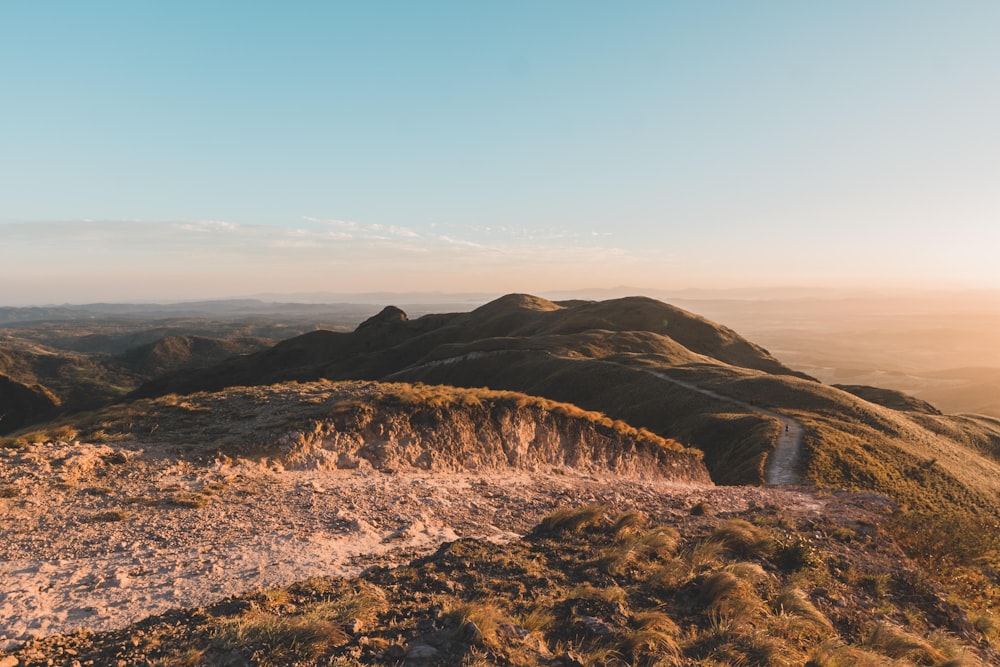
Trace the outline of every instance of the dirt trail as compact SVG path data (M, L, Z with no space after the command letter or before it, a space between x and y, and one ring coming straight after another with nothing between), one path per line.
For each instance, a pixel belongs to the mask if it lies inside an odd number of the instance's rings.
M767 460L765 472L765 482L770 485L798 485L804 482L801 473L801 454L804 438L804 429L801 423L794 419L773 411L703 388L691 383L679 380L661 372L643 369L638 369L664 380L698 393L714 398L775 419L781 423L782 429L773 449Z

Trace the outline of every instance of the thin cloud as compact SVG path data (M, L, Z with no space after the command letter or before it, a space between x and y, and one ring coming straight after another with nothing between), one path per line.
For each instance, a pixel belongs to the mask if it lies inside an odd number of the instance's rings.
M444 243L455 246L460 246L479 249L487 248L488 246L474 242L456 238L446 235L439 235L437 238Z
M530 240L514 234L484 235L443 225L436 229L339 221L312 222L294 227L243 224L214 220L146 221L76 221L0 224L0 245L6 253L0 267L0 304L18 301L39 303L121 298L181 298L269 291L294 291L318 285L356 285L356 289L390 289L395 281L442 289L460 279L466 284L505 284L540 276L547 280L568 280L574 275L630 269L650 262L593 239ZM44 276L38 276L38 267L45 267ZM25 276L35 276L28 285Z
M313 216L303 216L303 220L319 225L333 228L337 230L344 230L373 238L386 239L393 237L412 238L421 238L421 234L411 228L393 225L371 224L366 225L353 220L331 219L321 218Z
M240 231L240 226L234 223L222 221L208 220L203 221L187 222L178 225L178 228L185 231L191 231L203 233L228 232L236 232Z

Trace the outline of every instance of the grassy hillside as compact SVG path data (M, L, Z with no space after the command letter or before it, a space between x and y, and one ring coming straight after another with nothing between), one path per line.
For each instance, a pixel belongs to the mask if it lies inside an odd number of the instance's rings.
M10 414L6 422L0 421L0 434L56 413L92 409L119 399L147 380L168 372L210 366L230 357L269 347L275 342L269 339L249 338L221 339L193 336L163 336L161 331L149 331L127 335L110 343L95 340L104 336L86 334L79 331L68 344L86 351L62 348L36 341L22 335L11 335L9 329L7 334L0 334L0 374L15 382L35 389L52 400L51 410L29 409L11 398L10 392L0 393L0 414ZM127 350L116 356L90 350L110 345L113 349L135 340L144 340L151 335L160 335L152 341Z
M513 390L578 405L701 449L715 482L731 484L759 483L779 428L777 419L747 407L754 406L796 418L806 427L806 478L819 485L880 491L909 506L997 513L1000 472L991 456L998 431L993 423L936 415L933 407L898 393L852 388L861 397L790 371L766 352L728 329L669 305L639 297L593 302L556 303L525 295L508 295L468 313L428 316L410 322L400 310L389 307L349 334L319 331L281 343L273 348L199 372L172 375L144 386L136 395L219 388L232 384L263 384L283 380L370 378ZM721 395L714 398L673 382L671 378Z
M564 306L526 295L508 295L468 313L425 316L411 321L400 310L390 306L349 333L319 331L282 342L271 349L241 360L234 360L204 372L169 376L140 388L137 396L220 388L240 384L264 384L282 380L327 378L336 379L356 378L375 379L429 359L440 358L449 345L477 345L495 339L501 347L510 339L523 349L549 339L557 348L577 350L574 338L586 336L602 355L616 351L615 342L627 339L619 332L638 332L645 339L643 351L659 351L656 346L664 346L691 359L694 354L741 366L796 376L763 350L731 331L690 313L644 297L632 297L599 303L579 302ZM593 341L595 335L610 342Z
M227 358L254 352L274 344L273 340L257 338L246 338L224 339L185 335L168 335L148 344L134 347L114 357L115 362L135 372L139 377L150 378L174 371L210 366Z

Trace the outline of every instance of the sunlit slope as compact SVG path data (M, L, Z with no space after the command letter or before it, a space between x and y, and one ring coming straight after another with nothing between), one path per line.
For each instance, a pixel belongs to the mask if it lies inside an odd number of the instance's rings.
M312 383L287 383L145 399L71 416L20 435L16 444L62 439L138 448L164 456L201 462L229 458L293 469L398 471L404 469L445 472L452 471L527 470L596 472L697 484L711 484L700 451L576 406L514 392L394 383L320 381Z
M949 506L972 507L995 514L1000 496L1000 469L996 457L1000 435L1000 425L995 420L899 411L872 403L832 387L802 380L715 367L673 370L680 377L697 378L700 385L796 418L805 425L808 451L807 475L813 481L825 485L883 492L916 508L932 509Z

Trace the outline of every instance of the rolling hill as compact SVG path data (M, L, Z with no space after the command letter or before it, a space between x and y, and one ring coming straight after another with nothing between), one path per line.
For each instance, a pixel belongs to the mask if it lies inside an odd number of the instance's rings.
M139 388L135 398L291 380L340 379L374 379L512 390L579 405L701 449L714 481L726 484L762 483L767 460L782 430L780 415L802 424L805 436L800 478L824 486L879 491L915 508L957 507L995 513L1000 492L1000 467L993 455L1000 437L996 422L935 414L933 407L897 393L854 387L847 391L821 383L785 367L768 352L725 327L678 308L640 296L599 302L573 301L558 303L527 295L507 295L468 313L429 315L410 321L402 310L390 306L349 333L316 331L201 371L169 374Z

